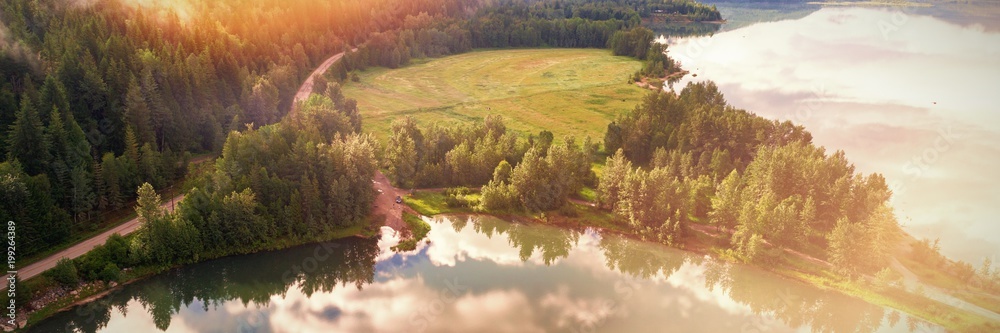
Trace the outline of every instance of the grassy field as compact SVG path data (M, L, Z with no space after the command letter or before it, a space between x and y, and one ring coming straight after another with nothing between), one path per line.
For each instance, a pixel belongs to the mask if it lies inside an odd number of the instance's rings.
M607 125L620 112L632 109L646 92L642 88L627 83L628 77L642 66L640 62L626 57L612 56L610 51L595 49L520 49L516 50L486 50L418 62L399 69L374 68L359 73L360 82L346 82L344 88L344 96L358 100L365 132L373 133L382 140L386 139L392 120L405 115L414 116L422 125L434 122L480 121L488 114L501 114L506 118L508 128L526 135L546 129L552 131L557 139L565 135L602 139Z

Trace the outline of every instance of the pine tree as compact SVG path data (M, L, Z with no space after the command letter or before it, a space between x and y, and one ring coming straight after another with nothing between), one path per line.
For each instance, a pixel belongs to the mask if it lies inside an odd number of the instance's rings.
M151 122L151 111L143 95L142 89L135 78L131 77L129 81L128 88L125 98L125 113L126 123L135 130L135 135L141 142L154 142L154 132Z
M40 90L39 99L37 103L38 110L43 111L58 109L60 113L71 114L70 105L66 91L66 90L61 81L53 75L48 75L45 80Z
M70 191L72 207L72 211L74 215L74 222L78 225L83 222L89 221L90 214L95 206L97 198L93 191L91 175L86 167L82 166L76 166L70 172Z
M45 172L51 158L49 151L47 139L33 103L30 98L24 97L21 102L21 106L14 123L10 126L7 138L8 151L7 160L18 159L28 175L34 175Z
M124 201L121 190L122 186L121 175L122 171L118 162L113 153L108 152L103 155L100 165L101 177L105 187L105 191L103 196L107 201L108 207L115 210L123 207Z

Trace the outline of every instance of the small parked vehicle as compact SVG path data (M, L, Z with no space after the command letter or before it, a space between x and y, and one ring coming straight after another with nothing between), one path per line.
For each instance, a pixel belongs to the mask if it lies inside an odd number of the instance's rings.
M400 196L396 196L395 201L396 203L401 204L403 201L401 197Z

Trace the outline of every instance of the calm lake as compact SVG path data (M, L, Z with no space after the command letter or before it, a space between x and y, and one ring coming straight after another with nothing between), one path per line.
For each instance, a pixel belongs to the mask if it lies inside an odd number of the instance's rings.
M892 203L903 229L920 238L939 238L943 254L978 266L986 256L997 262L1000 251L1000 176L996 175L1000 167L1000 2L972 0L961 4L936 2L932 7L824 6L804 4L748 4L716 3L727 22L713 35L668 38L669 54L692 73L673 86L678 91L691 81L714 80L730 104L768 118L793 121L811 131L815 142L831 151L843 150L860 171L885 175L894 192Z
M97 301L57 315L35 327L34 332L53 332L77 329L86 332L139 332L163 330L170 332L659 332L666 331L693 332L934 332L938 329L893 310L889 310L849 297L790 281L753 267L725 263L658 245L585 230L570 230L540 225L511 223L493 217L452 216L433 219L428 238L413 251L398 253L390 249L399 239L386 227L380 240L349 239L273 252L225 258L181 268L125 287Z

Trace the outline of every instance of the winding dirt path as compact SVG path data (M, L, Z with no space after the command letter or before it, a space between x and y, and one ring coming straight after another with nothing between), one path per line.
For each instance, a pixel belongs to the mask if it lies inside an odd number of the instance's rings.
M388 179L381 171L377 171L372 181L374 189L376 190L377 196L373 204L371 212L371 216L376 219L383 219L383 225L388 226L398 232L408 228L401 218L404 211L414 213L414 211L404 204L395 203L395 197L405 197L409 192L405 190L394 187ZM298 103L306 100L312 94L315 78L324 74L333 64L342 59L346 52L342 52L332 56L319 65L302 84L295 95L292 106L288 114L291 115L297 110ZM358 48L353 48L350 52L356 52Z
M342 52L332 56L319 65L305 80L300 87L295 95L290 109L288 113L289 115L294 113L299 102L304 101L309 97L312 92L314 84L314 78L323 75L334 63L342 58L347 52ZM358 48L353 48L350 52L356 52Z

